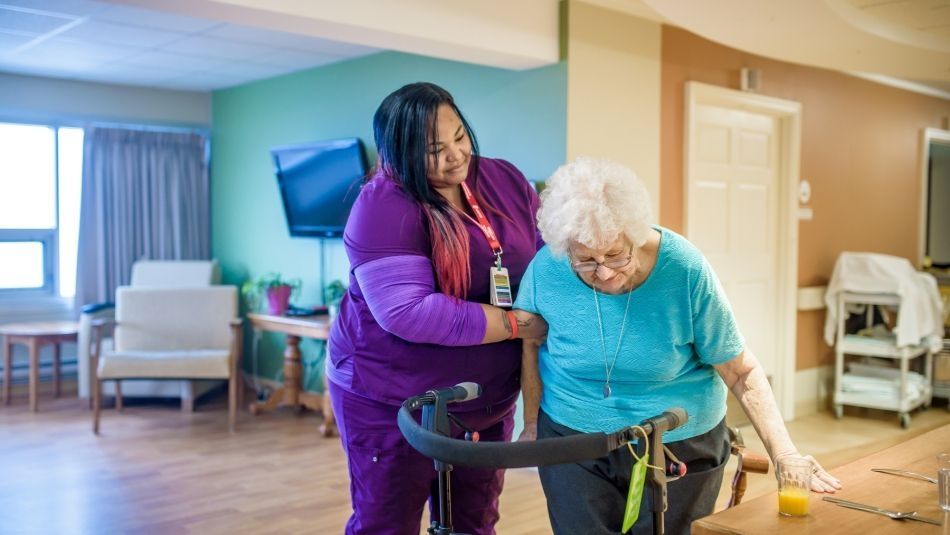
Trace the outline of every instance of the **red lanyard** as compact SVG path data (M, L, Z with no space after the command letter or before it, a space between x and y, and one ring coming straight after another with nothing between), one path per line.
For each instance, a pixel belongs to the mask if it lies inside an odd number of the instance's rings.
M468 186L466 182L462 182L461 186L469 205L476 216L477 221L475 221L486 237L496 257L500 260L503 250L501 245L491 225Z

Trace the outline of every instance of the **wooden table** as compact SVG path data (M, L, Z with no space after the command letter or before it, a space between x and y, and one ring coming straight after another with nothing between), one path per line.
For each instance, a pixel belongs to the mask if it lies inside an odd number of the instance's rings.
M845 508L822 500L820 494L812 493L808 516L800 518L782 517L778 514L777 494L772 493L696 521L691 526L692 534L784 534L819 533L823 535L848 534L950 534L950 513L944 513L938 506L937 485L919 480L872 472L870 468L899 468L936 476L936 454L950 451L950 424L899 444L830 471L842 482L843 488L833 496L852 501L899 511L916 511L922 516L944 521L943 527L914 521L896 521L881 515Z
M322 395L302 390L302 374L301 355L299 347L301 338L309 338L319 340L328 340L330 323L328 316L298 317L291 317L263 314L249 313L247 316L253 329L286 334L286 344L284 354L284 384L272 393L265 401L252 403L248 409L254 416L264 411L270 411L281 406L303 407L322 412L325 421L320 427L321 434L325 437L333 436L336 428L329 397L326 392Z
M55 396L59 397L61 393L61 375L60 371L61 353L61 343L66 342L77 342L78 324L74 322L33 322L31 323L17 323L0 325L0 332L5 338L3 345L4 381L3 390L3 403L8 405L10 398L12 375L12 359L13 345L18 343L27 346L29 353L29 385L30 407L33 412L38 411L39 353L42 345L52 345L54 361L53 367Z

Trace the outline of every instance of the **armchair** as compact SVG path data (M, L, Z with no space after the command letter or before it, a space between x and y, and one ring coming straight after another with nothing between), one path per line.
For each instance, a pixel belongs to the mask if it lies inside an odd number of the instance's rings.
M121 287L117 288L113 345L109 347L102 344L103 334L109 322L101 319L93 324L91 360L94 431L98 435L103 381L113 382L117 409L122 411L122 381L133 379L227 379L229 383L229 429L233 431L241 387L238 374L238 365L241 355L241 323L238 319L237 288L232 286L212 286L201 288L149 288Z
M166 288L205 287L218 284L220 279L219 267L217 261L165 261L139 260L132 265L130 287ZM85 306L79 320L78 342L77 346L78 390L80 399L89 399L91 406L92 376L90 365L90 348L92 325L96 320L106 320L110 323L114 318L114 303L99 303ZM193 410L193 400L217 385L219 381L138 381L127 387L123 394L127 397L180 397L182 401L182 409L188 411ZM111 347L112 341L110 328L106 325L102 342L105 347ZM111 396L114 392L112 384L106 384L103 391Z

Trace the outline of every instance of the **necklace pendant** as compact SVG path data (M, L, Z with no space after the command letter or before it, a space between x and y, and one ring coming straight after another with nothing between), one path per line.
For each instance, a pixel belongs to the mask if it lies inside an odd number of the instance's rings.
M610 385L607 383L605 383L603 389L603 395L604 399L605 399L609 398L612 392L611 389Z

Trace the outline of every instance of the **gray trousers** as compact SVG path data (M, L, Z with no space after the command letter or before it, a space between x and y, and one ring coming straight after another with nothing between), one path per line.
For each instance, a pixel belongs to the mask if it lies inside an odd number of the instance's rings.
M540 478L547 501L549 516L554 533L558 535L595 535L620 533L634 458L626 447L613 451L607 457L575 463L539 467ZM682 462L687 464L687 475L668 484L668 509L665 515L665 534L689 534L691 522L712 513L717 498L730 448L726 426L723 421L710 431L701 435L666 445ZM644 489L638 520L629 533L646 535L654 533L651 492L648 483ZM538 422L538 439L572 435L579 432L556 423L541 410ZM642 452L642 448L637 450L639 456Z

